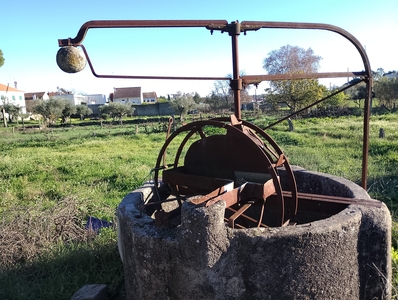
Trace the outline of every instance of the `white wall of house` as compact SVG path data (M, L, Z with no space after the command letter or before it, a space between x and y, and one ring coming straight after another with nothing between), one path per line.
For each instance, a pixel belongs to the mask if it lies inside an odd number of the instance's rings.
M43 100L49 100L49 96L48 93L44 92L43 94L44 95L40 97L41 93L40 92L39 96L35 94L33 94L33 98L32 100L42 99Z
M90 95L85 95L86 99L86 103L89 105L94 104L105 104L107 101L107 99L105 95L101 94L88 94Z
M61 94L59 95L54 95L53 98L58 99L62 99L69 100L72 104L76 105L80 105L83 103L87 103L86 96L78 94Z
M142 104L142 98L141 96L139 97L134 97L114 98L114 102L124 103L137 104L139 105Z
M9 90L8 92L0 90L0 105L7 104L12 104L21 107L21 113L24 114L26 113L25 99L24 92L16 90L13 91Z
M146 103L153 103L157 102L155 97L145 97L144 99L143 97L143 102Z

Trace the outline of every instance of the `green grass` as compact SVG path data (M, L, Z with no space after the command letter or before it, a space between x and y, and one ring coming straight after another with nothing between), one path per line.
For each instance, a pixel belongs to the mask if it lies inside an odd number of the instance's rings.
M88 235L83 229L88 215L114 222L116 207L124 196L150 178L151 172L166 137L167 121L142 119L138 125L136 119L128 119L122 126L107 122L101 127L98 121L88 121L82 127L80 122L74 120L71 126L40 130L35 123L25 124L30 127L23 131L20 126L13 128L0 128L0 236L3 240L0 244L0 299L69 299L73 293L86 283L105 283L109 285L112 299L122 299L123 272L116 244L116 235L113 229L103 230L99 236ZM295 131L289 132L286 121L266 131L281 147L287 155L291 164L299 165L310 170L338 175L359 183L361 179L363 121L361 117L341 117L337 118L315 118L294 120ZM395 220L398 201L398 114L372 115L370 127L369 169L368 190L371 196L387 203ZM263 128L273 122L274 118L258 114L244 118ZM183 137L178 137L168 148L167 157L171 159ZM398 250L398 226L394 222L393 231L393 247ZM398 283L398 258L394 263L394 283ZM379 128L384 128L385 139L378 138ZM11 242L7 248L4 240L7 231Z
M362 156L363 129L363 117L341 117L337 118L316 118L294 120L295 130L289 133L287 122L283 123L271 128L267 132L282 148L287 155L291 164L299 165L309 170L322 172L340 176L361 184ZM371 116L370 127L368 173L368 191L372 197L385 201L394 212L397 208L398 198L398 114ZM253 122L264 128L269 122L258 119ZM385 138L379 138L379 131L382 127L385 132Z
M137 134L136 125L117 126L111 125L102 128L97 125L93 126L49 129L45 131L20 131L2 128L0 139L0 218L2 242L0 246L0 299L70 299L73 293L83 285L89 283L107 283L115 300L120 298L120 286L123 282L123 272L116 244L116 233L110 229L96 237L88 236L83 229L88 216L92 216L114 222L116 206L126 194L148 180L159 151L165 140L165 133L144 134L146 128L140 127ZM73 224L65 223L59 224L59 220L73 220ZM74 205L74 211L65 211L64 202L70 209ZM157 131L157 129L147 127L146 130ZM6 234L6 232L21 234ZM10 243L6 243L6 236Z

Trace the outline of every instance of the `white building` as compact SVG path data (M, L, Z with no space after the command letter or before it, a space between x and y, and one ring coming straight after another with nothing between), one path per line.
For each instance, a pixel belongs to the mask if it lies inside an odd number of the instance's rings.
M86 103L87 105L102 104L106 104L107 100L107 97L105 95L101 94L90 94L88 95L84 95L86 99Z
M107 100L106 96L102 94L75 94L69 91L67 91L61 88L59 88L57 92L53 92L49 93L49 98L62 99L68 100L74 105L91 105L100 104L98 105L106 104Z
M156 92L144 92L143 95L143 102L146 103L156 103L157 101L157 96Z
M21 109L21 113L24 114L26 113L26 109L25 102L24 92L12 87L7 86L0 83L0 105L8 104L12 104L20 107Z
M29 92L24 94L25 98L25 101L37 100L39 99L44 100L48 100L49 98L49 96L47 92Z
M386 78L391 79L398 78L398 72L396 71L391 71L389 72L384 74L383 76L388 77Z
M127 87L123 88L114 88L113 98L113 102L127 103L136 104L142 104L143 102L141 91L141 87Z
M84 95L79 94L75 94L69 93L61 94L55 93L57 94L53 94L49 97L56 99L62 99L69 100L72 104L77 105L86 104L86 99Z

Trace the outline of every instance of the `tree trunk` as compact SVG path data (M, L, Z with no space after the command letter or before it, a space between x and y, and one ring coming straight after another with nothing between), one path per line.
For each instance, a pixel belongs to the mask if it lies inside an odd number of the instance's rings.
M5 111L4 106L2 110L4 125L4 127L7 127L7 121L5 113Z

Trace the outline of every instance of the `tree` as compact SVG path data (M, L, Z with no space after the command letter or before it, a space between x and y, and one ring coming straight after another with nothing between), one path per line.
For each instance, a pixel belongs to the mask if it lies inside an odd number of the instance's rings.
M12 120L17 119L21 111L21 107L17 106L19 105L13 105L15 104L8 103L3 106L6 113L8 113L9 117L9 121L14 121Z
M170 100L170 106L180 113L180 119L181 123L183 120L183 116L187 114L188 112L189 111L195 108L197 104L195 102L191 94L181 94L175 98Z
M389 78L385 76L384 76L379 79L379 80L375 82L374 89L375 94L378 99L379 99L380 103L385 105L388 108L395 108L396 104L395 101L398 100L398 78Z
M277 108L278 103L284 103L294 112L322 98L324 94L325 87L323 85L319 84L318 80L310 79L301 80L281 81L273 83L274 90L270 89L267 89L268 94L266 96L267 101Z
M193 94L193 99L196 104L199 104L201 102L201 98L199 94L200 93L195 92L194 96Z
M77 105L76 108L76 113L80 116L80 120L84 120L84 117L89 115L93 113L93 111L86 105Z
M2 67L3 66L5 61L2 50L0 48L0 67Z
M363 82L356 83L361 80L358 78L353 78L352 80L347 83L350 84L358 83L345 91L345 93L347 96L347 98L353 100L360 108L361 104L361 100L365 100L367 93L366 84L367 83Z
M306 50L296 46L286 45L277 50L274 50L270 52L263 62L263 67L270 75L279 74L289 74L314 73L318 71L321 57L314 54L313 50L309 48ZM320 99L319 96L322 95L322 88L316 79L304 79L300 80L292 80L270 81L270 88L266 97L272 101L277 101L284 102L293 112L303 107Z
M372 71L373 80L376 81L380 80L383 76L385 73L384 69L382 68L378 68L377 71Z
M205 100L206 104L208 104L209 108L213 111L218 111L224 108L224 104L222 96L218 94L214 91L212 91L212 92L209 97L208 95Z
M164 96L159 96L158 99L158 103L164 103L168 102L168 99Z
M234 93L230 86L230 81L224 80L214 81L214 88L211 94L210 98L206 98L210 107L214 110L221 110L223 109L230 110L233 108L234 98ZM251 102L251 98L250 98L248 93L248 89L242 89L240 92L241 99L241 103ZM239 75L241 77L245 75L245 72L241 70ZM227 74L226 77L233 78L232 74Z
M111 116L116 122L117 118L119 120L121 125L122 125L122 120L123 116L130 114L133 114L135 109L130 105L118 102L115 102L99 107L101 114L105 114Z
M64 104L64 108L62 110L62 115L61 113L62 121L61 119L62 124L66 124L70 119L71 115L75 114L76 112L76 106L73 104L68 100L63 100Z
M344 92L341 92L337 94L324 101L317 105L317 107L321 108L336 107L341 107L345 104L348 97ZM326 97L339 90L337 89L339 88L335 87L334 87L330 90L328 90L324 85L323 87L323 97Z
M62 116L62 112L65 107L65 100L61 99L50 98L49 100L33 100L35 101L34 112L39 114L42 115L45 121L45 125L52 124L54 124L57 119Z

